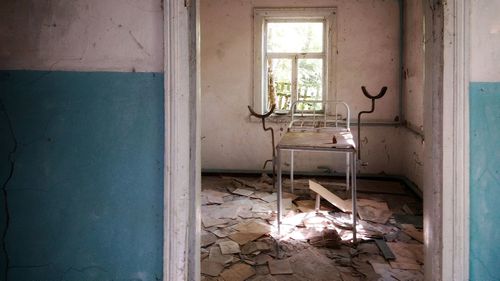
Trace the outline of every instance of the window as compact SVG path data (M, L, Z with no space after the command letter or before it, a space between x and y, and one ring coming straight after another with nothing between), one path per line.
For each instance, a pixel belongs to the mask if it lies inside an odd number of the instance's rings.
M292 103L298 100L322 101L335 96L333 89L333 65L332 61L334 45L333 35L335 8L296 8L294 9L254 9L254 26L255 30L254 51L255 60L254 77L255 108L259 108L263 111L268 111L272 104L276 104L276 113L288 112ZM303 111L322 110L322 104L304 104L304 106L298 109Z

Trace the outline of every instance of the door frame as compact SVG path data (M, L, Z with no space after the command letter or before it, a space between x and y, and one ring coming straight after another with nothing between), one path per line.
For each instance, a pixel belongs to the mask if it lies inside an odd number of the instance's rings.
M442 212L442 280L469 280L469 162L469 107L470 33L470 0L447 1L444 6L443 51L443 76L442 80L443 88L443 111L442 115L443 127L442 140L443 145L442 202L441 208Z
M447 1L429 0L424 3L426 34L426 54L424 108L424 122L426 141L424 154L426 163L424 170L424 207L426 280L469 280L469 143L468 114L469 26L470 0L451 0ZM200 39L199 0L164 0L165 121L164 216L164 260L163 281L200 280L200 195L201 191L200 140L200 90L199 45Z

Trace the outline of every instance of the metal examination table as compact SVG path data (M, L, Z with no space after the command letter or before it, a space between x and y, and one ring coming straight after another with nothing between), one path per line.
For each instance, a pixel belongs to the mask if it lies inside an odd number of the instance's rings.
M356 155L357 151L355 142L349 128L349 109L345 103L339 102L347 108L346 127L338 127L338 120L333 121L334 126L330 127L326 125L329 123L325 121L321 127L316 122L312 122L312 126L305 128L293 126L296 121L292 119L288 132L282 138L276 147L277 153L276 165L277 169L277 184L278 188L277 197L277 213L278 211L277 221L278 233L281 233L282 211L282 194L283 190L282 185L282 151L290 151L291 155L291 178L292 185L291 190L293 193L293 153L297 151L306 151L336 153L342 153L346 154L346 187L351 189L352 195L352 215L353 237L353 243L356 243L356 219L357 215L356 208ZM317 197L316 205L316 209L319 210L319 197ZM349 174L351 179L349 182Z

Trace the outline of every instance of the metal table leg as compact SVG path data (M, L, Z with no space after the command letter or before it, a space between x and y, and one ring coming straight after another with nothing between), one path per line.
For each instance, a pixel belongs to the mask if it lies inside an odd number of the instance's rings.
M352 177L351 181L352 185L352 213L353 219L352 217L353 223L353 244L357 244L356 230L357 220L357 216L356 187L356 164L355 166L356 160L356 153L355 151L351 153L350 152L351 158L351 167Z
M291 150L291 154L290 173L291 193L294 193L294 152L295 151Z
M282 207L282 177L281 156L281 149L277 148L277 184L278 188L277 193L277 221L278 235L281 235L281 231Z
M350 175L350 154L348 153L346 153L346 195L350 188L350 179L349 181Z

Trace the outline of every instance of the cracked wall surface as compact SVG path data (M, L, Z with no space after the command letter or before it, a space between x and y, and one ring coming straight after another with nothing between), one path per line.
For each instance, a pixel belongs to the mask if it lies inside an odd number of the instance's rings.
M5 237L0 257L0 280L28 280L158 280L162 279L163 215L163 138L164 134L163 113L163 9L161 1L153 0L94 0L60 1L5 0L0 3L0 97L3 104L0 111L0 181L5 188L0 193L0 229ZM13 134L19 144L14 154L9 156L14 144ZM7 212L11 221L5 231ZM10 180L8 176L12 166L14 171ZM11 133L8 119L13 127Z
M0 96L10 117L19 146L15 156L15 171L7 187L11 220L7 236L7 246L10 259L9 280L154 280L162 275L163 176L163 75L159 73L109 73L20 71L0 71ZM2 144L11 141L2 115ZM1 159L8 158L3 149ZM2 177L6 174L2 164Z

